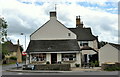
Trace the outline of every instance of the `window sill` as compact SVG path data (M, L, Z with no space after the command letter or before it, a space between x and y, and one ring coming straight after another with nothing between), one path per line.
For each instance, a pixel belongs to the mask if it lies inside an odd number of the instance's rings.
M71 60L67 61L62 61L68 63L72 63L76 61L77 60Z
M47 62L45 61L33 61L30 63L35 64L39 64Z

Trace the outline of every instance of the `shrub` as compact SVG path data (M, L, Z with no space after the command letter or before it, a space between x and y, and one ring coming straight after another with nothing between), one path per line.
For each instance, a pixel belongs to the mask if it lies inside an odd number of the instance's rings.
M61 64L61 61L59 61L58 64Z
M17 58L13 56L9 58L12 60L17 60Z
M98 67L99 66L99 62L97 61L95 61L95 67Z
M107 71L120 71L120 67L115 66L113 67L108 67L103 70Z
M48 62L47 60L46 64L50 64L49 60Z
M78 67L81 65L76 63L75 66Z

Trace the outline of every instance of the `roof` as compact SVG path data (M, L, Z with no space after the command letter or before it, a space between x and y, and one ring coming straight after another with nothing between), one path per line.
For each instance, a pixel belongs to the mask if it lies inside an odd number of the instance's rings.
M120 51L120 44L116 44L110 43L109 44L114 47Z
M69 29L77 35L77 40L82 41L91 41L97 39L97 37L93 35L92 36L91 28L82 28L78 27L76 28L67 28Z
M68 51L79 51L80 50L79 46L77 42L78 41L74 39L72 40L31 40L29 44L27 49L27 53L30 52L52 52L50 51L55 52Z
M98 52L96 50L88 46L85 46L80 49L81 51L84 50L92 50L96 52Z
M4 49L10 52L17 52L18 46L17 44L13 44L11 41L7 41L7 42L4 43L6 44L2 44L3 51Z

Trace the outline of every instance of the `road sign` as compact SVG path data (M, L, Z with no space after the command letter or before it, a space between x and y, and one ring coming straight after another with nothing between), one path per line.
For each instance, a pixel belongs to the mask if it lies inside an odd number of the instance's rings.
M22 52L22 55L25 56L28 54L26 52Z

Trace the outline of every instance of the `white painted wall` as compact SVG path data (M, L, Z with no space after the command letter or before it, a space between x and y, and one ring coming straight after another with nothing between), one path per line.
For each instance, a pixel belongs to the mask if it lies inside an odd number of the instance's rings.
M106 45L101 48L100 47L99 53L99 57L100 67L102 63L109 62L114 62L112 63L117 62L118 62L118 50L109 44L106 44Z
M62 57L61 53L57 53L57 61L58 63L60 61L61 63Z
M46 62L49 61L51 65L51 55L52 54L48 53L46 55Z
M94 48L93 45L93 41L88 41L88 46L92 48Z
M92 40L94 41L88 41L88 46L95 49L98 49L98 45L97 40ZM78 41L78 45L82 48L84 46L80 46L80 41Z
M40 28L35 32L31 35L31 40L51 40L64 39L76 39L76 35L64 26L57 21L56 17L51 17L49 22L48 22L43 26ZM70 35L72 36L68 36L68 33L72 34Z
M82 54L96 54L96 52L92 50L82 50L82 52L81 50Z

